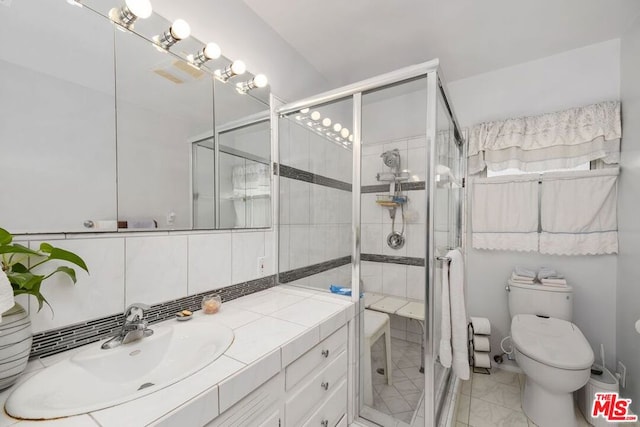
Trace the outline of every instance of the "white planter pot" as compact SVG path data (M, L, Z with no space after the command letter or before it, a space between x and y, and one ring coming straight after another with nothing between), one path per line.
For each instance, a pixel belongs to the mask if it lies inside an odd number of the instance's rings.
M30 319L28 314L22 306L16 303L12 308L2 314L2 319L0 323L0 390L7 388L14 384L26 367L28 361L32 343L32 332Z

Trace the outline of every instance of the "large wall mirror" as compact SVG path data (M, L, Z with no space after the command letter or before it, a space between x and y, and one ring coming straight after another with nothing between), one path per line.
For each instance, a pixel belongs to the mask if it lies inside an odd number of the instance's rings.
M64 0L22 0L14 2L0 14L0 34L12 41L0 51L0 109L3 117L0 129L0 181L5 185L0 204L0 226L16 233L78 232L271 227L271 193L270 128L268 112L268 87L241 94L235 85L254 77L248 73L223 83L212 75L232 62L223 56L196 68L187 61L188 56L201 50L206 45L192 36L165 50L153 45L153 37L166 31L172 23L155 13L126 30L109 20L109 10L122 4L95 0L84 0L82 8ZM56 49L40 49L43 40Z

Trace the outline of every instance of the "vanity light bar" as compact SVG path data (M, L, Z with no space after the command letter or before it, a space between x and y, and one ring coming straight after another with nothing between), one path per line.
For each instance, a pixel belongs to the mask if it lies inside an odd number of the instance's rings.
M165 49L168 49L175 44L180 41L189 37L191 32L190 26L185 20L181 19L177 19L173 23L168 30L167 30L161 35L153 37L153 41L158 45Z
M322 118L320 112L316 110L312 111L308 108L300 110L294 117L301 125L304 124L311 129L317 134L325 138L334 143L337 143L346 147L352 146L353 136L348 129L343 127L339 122L332 125L332 120L328 117Z
M152 12L152 7L149 0L126 0L124 5L119 8L114 8L110 10L109 17L112 21L117 23L126 28L132 29L134 22L138 19L145 19L151 16Z

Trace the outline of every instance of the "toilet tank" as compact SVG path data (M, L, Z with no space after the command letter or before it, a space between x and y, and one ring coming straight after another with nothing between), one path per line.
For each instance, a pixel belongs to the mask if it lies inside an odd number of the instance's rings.
M516 284L510 283L508 287L508 304L511 317L520 314L532 314L552 317L568 321L572 321L573 293L572 287L568 286L564 287L555 287L539 285L532 285Z

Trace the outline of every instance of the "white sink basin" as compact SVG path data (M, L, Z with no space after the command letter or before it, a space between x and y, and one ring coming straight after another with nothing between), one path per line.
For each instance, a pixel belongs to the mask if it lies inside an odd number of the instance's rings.
M13 417L25 419L49 419L82 414L120 404L152 393L186 378L214 361L226 351L235 338L232 330L222 325L201 318L185 322L169 321L151 328L155 331L152 336L107 350L101 349L101 343L93 344L89 348L38 373L17 387L6 401L5 410Z

